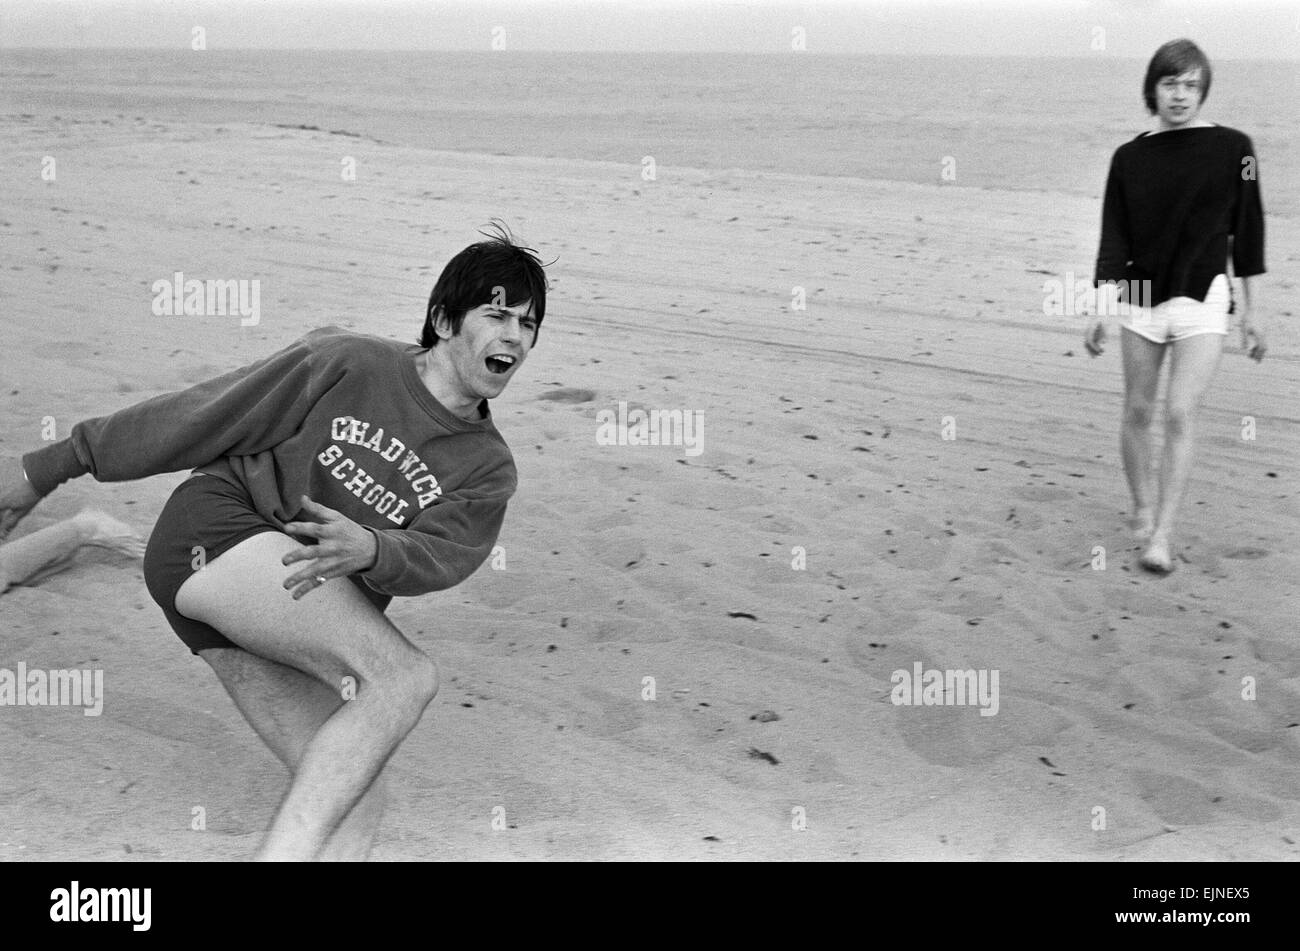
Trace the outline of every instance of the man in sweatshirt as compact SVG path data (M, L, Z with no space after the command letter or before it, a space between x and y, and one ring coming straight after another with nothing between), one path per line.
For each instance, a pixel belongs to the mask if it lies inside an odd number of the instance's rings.
M42 497L67 479L89 473L100 481L121 481L190 468L196 471L174 491L152 533L145 557L146 585L182 641L211 666L250 725L294 775L257 856L263 860L360 859L367 855L383 809L382 768L439 690L437 666L382 613L392 598L444 590L466 579L491 553L517 480L513 459L491 418L488 401L501 393L533 347L545 313L546 278L537 257L500 229L453 257L434 286L418 347L329 327L314 331L259 363L75 426L69 438L0 465L0 539Z

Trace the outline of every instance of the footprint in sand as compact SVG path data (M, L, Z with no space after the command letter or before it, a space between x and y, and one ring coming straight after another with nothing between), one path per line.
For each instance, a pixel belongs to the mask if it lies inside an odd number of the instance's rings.
M1281 746L1287 737L1278 731L1236 724L1221 719L1207 724L1206 729L1213 735L1248 753L1263 753Z
M870 678L867 688L874 693L878 690L882 703L894 710L893 729L912 753L935 765L958 767L986 763L1011 750L1027 746L1050 745L1056 735L1071 726L1067 717L1053 706L1022 697L1009 704L1010 697L1001 695L999 713L985 717L972 705L913 706L892 704L892 677L894 670L910 671L914 663L921 662L923 669L942 669L943 665L916 644L903 640L881 641L860 632L849 636L845 644L850 662Z
M1222 552L1222 557L1227 559L1246 560L1254 560L1264 558L1270 554L1269 550L1251 547L1238 547Z
M1074 493L1068 489L1043 485L1045 486L1023 486L1016 489L1014 495L1024 500L1039 502L1047 502L1060 501L1074 497Z
M595 401L596 393L590 389L563 387L557 389L546 391L535 398L539 401L548 401L575 404Z
M1196 825L1210 822L1217 812L1212 802L1212 795L1205 789L1191 780L1179 776L1147 770L1136 770L1131 774L1139 796L1156 814L1163 822L1175 825Z
M957 767L986 763L1008 752L1030 746L1050 746L1058 734L1070 727L1070 720L1052 706L1020 697L1016 703L1008 703L1008 697L1003 697L997 716L984 717L972 706L899 706L895 708L898 734L910 751L932 764Z
M589 545L589 555L601 564L619 571L624 571L645 566L647 562L647 553L640 534L630 529L608 528L591 538Z
M122 725L147 734L206 749L211 737L229 735L225 724L214 715L167 701L161 697L117 690L104 703L104 720Z
M585 734L608 738L636 729L641 725L643 717L642 705L634 693L631 702L627 696L596 688L589 687L578 690L586 702L579 707Z
M1275 674L1288 679L1300 676L1300 648L1284 637L1277 639L1269 639L1253 636L1246 638L1256 659L1275 668Z
M878 635L864 629L849 633L844 640L845 651L850 662L871 680L870 689L879 691L887 699L892 671L898 669L910 669L910 665L917 659L929 664L929 656L923 654L920 646L900 638ZM895 613L887 614L881 611L872 629L902 633L910 630L917 624L917 615L910 613Z
M1271 822L1282 818L1283 811L1276 803L1227 788L1217 794L1184 777L1139 768L1131 774L1140 796L1162 821L1174 826L1197 825L1211 822L1225 813L1237 815L1254 822Z

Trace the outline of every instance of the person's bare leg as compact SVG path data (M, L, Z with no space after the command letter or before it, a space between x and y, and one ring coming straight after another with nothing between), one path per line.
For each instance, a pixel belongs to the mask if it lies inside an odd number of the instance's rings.
M237 708L257 734L291 773L295 772L308 743L323 724L343 704L340 694L299 670L256 656L238 647L202 649L199 655L213 669ZM328 861L362 861L367 857L383 811L384 791L382 775L370 787L329 839L319 858Z
M1167 572L1173 569L1171 542L1172 527L1189 476L1194 450L1193 423L1199 403L1215 372L1222 353L1224 335L1207 333L1195 335L1173 342L1169 383L1166 400L1165 441L1160 470L1160 497L1154 530L1140 563L1152 571Z
M91 510L84 512L0 546L0 592L11 586L31 581L51 573L69 560L81 546L90 545L110 548L135 557L143 556L145 543L129 526L101 512Z
M281 585L283 580L302 566L282 566L281 557L299 544L284 534L266 532L247 539L193 574L177 592L176 607L181 613L211 625L248 652L306 673L332 690L342 691L348 677L355 685L355 698L340 704L304 746L291 784L257 857L269 860L320 859L327 843L378 776L390 756L420 718L438 690L437 665L414 646L345 579L334 579L295 602Z
M1121 343L1125 389L1121 439L1122 458L1131 495L1133 510L1130 526L1139 540L1147 540L1154 526L1155 482L1152 472L1152 446L1151 425L1156 399L1160 368L1166 345L1156 343L1124 327L1121 331Z

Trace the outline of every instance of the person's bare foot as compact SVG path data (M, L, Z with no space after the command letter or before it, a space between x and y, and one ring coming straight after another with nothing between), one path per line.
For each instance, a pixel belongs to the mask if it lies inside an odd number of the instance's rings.
M1154 516L1151 508L1138 508L1128 522L1135 541L1146 542L1151 538L1154 530Z
M83 544L101 547L120 552L132 557L142 557L146 549L146 542L128 525L102 512L95 510L85 510L74 516L83 533Z
M1138 561L1145 570L1160 574L1167 574L1173 571L1174 567L1171 552L1171 548L1167 537L1163 535L1152 535L1146 549Z

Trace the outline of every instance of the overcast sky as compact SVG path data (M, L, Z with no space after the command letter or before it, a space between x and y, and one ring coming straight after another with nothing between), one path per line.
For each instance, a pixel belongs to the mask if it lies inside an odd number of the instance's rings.
M1300 59L1300 0L967 0L837 0L797 3L760 0L299 0L0 0L0 47L138 47L189 48L193 27L204 28L207 48L326 48L490 50L495 40L507 50L721 51L787 52L801 27L807 52L1148 57L1161 42L1182 35L1196 40L1213 59Z

